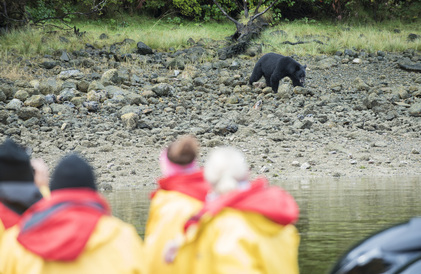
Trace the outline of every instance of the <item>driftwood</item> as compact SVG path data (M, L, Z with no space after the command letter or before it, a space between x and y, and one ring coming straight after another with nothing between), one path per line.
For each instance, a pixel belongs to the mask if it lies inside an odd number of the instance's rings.
M409 64L398 63L399 67L405 70L412 71L421 72L421 63Z
M318 40L313 40L311 41L299 41L295 42L285 41L280 44L284 44L295 45L302 44L311 43L313 42L323 45L324 43Z

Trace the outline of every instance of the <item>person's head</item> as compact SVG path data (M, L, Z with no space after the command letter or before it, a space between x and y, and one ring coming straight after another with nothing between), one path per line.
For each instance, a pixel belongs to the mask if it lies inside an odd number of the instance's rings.
M95 182L95 177L93 169L84 159L75 154L70 154L62 159L56 167L52 175L50 185L50 190L52 191L60 189L77 188L89 188L96 191L97 189Z
M34 178L33 169L30 162L30 157L26 152L24 148L15 143L12 139L7 138L0 146L0 182L27 182L34 183Z
M184 173L189 172L197 168L196 160L199 148L199 145L195 137L188 135L181 137L169 145L169 147L162 152L160 158L160 164L161 170L164 176L169 176L180 173Z
M249 175L249 169L243 153L237 149L232 147L222 147L214 150L210 153L205 163L204 172L205 179L211 184L213 191L219 194L223 194L236 189L238 187L239 183L247 180Z

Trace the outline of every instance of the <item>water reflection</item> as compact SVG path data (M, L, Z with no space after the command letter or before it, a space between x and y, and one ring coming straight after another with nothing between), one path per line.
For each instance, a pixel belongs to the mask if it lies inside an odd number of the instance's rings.
M296 198L301 210L300 219L297 225L301 235L300 254L299 260L301 273L326 273L341 254L356 243L374 232L394 224L405 221L412 217L421 215L421 204L419 200L421 192L420 186L421 182L420 176L412 178L375 178L353 179L300 179L275 182L288 191ZM144 227L147 217L149 202L148 196L152 189L137 189L133 190L120 190L104 194L111 204L114 214L123 220L135 225L140 235L144 235Z

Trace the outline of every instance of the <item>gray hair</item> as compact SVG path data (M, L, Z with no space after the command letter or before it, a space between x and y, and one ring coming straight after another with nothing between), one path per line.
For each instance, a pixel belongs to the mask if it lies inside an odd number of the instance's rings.
M220 194L226 193L235 189L238 187L238 183L247 179L249 172L248 165L242 152L233 147L221 147L213 150L209 155L204 167L204 175L206 180L211 184L214 191Z

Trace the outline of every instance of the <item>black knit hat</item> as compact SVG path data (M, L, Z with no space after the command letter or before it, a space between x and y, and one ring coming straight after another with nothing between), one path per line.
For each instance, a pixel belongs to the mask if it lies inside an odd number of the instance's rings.
M60 162L56 167L52 175L50 186L50 190L53 191L58 189L73 188L90 188L94 190L97 190L93 168L84 160L74 153L63 158Z
M33 169L30 162L30 157L22 147L17 144L11 139L7 138L4 143L0 145L0 182L12 182L16 181L23 182L29 182L33 183L34 181Z

